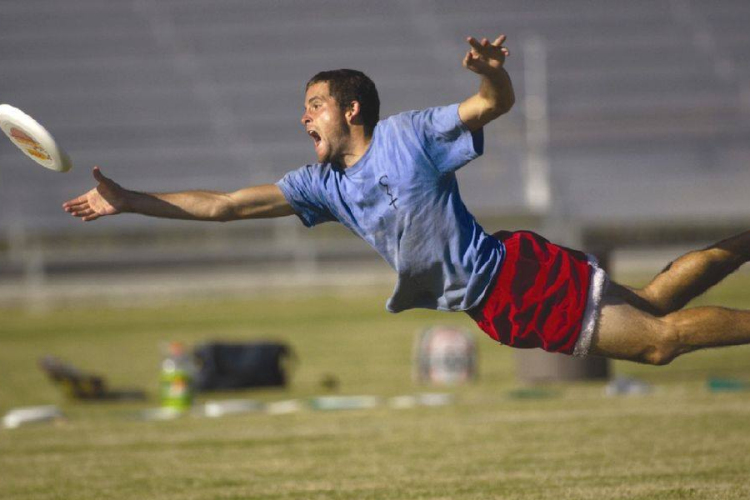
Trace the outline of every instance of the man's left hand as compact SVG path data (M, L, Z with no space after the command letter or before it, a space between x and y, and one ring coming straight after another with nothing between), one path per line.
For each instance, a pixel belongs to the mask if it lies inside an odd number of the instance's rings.
M506 35L500 35L491 43L485 37L480 41L471 36L467 38L470 48L463 60L463 66L482 77L479 92L462 103L459 109L460 118L472 131L477 130L496 118L508 112L515 102L515 96L511 80L504 67L505 59L511 54L503 44L506 39Z
M510 55L508 49L502 46L506 39L506 35L501 35L491 43L484 37L481 42L473 37L468 37L467 41L472 48L466 54L463 61L463 66L468 69L491 80L496 80L502 77L505 72L503 67L506 57Z

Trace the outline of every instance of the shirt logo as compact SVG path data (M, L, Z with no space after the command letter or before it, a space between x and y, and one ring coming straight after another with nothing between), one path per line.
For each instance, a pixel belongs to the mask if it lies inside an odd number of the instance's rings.
M390 189L388 182L388 175L382 175L379 180L379 185L385 188L386 193L389 197L391 201L390 201L389 205L396 209L398 208L396 204L398 198L395 198Z

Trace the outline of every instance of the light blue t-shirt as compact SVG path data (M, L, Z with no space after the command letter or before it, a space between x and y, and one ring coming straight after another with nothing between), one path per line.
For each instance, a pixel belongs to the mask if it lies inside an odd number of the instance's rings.
M396 312L412 308L424 308L455 311L470 309L480 302L503 260L503 245L484 231L462 202L454 172L483 152L483 134L481 130L472 134L459 118L458 105L401 113L380 121L375 128L369 148L357 163L346 169L329 163L307 165L285 175L277 184L304 224L309 227L328 221L338 221L373 246L398 274L398 282L386 306L389 311Z

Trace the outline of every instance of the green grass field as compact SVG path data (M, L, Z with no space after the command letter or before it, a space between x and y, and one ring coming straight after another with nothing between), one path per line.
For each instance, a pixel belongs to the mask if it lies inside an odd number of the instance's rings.
M750 380L750 349L742 347L696 353L659 368L615 362L614 373L637 377L654 385L654 392L646 396L604 397L604 383L594 382L546 386L549 398L517 399L513 351L493 343L477 331L481 380L472 385L448 389L419 387L411 382L411 350L415 332L431 324L471 324L464 316L415 311L392 316L383 310L388 290L293 299L273 298L218 303L195 303L138 309L69 308L37 316L14 310L0 310L0 414L18 406L56 404L66 413L66 422L0 431L0 499L478 499L750 499L750 392L711 393L705 383L709 376ZM384 397L445 389L455 395L455 405L397 410L388 408L335 412L304 411L288 415L246 414L213 419L185 417L175 421L147 422L135 418L141 409L158 406L159 343L166 340L253 339L280 339L292 344L301 360L288 390L217 394L210 398L253 398L265 401L310 397L326 393L320 382L329 373L340 380L339 394L367 394ZM52 353L86 370L105 374L111 386L147 388L152 399L145 403L78 403L66 400L35 366L37 358ZM702 301L737 307L750 307L749 277L740 274Z

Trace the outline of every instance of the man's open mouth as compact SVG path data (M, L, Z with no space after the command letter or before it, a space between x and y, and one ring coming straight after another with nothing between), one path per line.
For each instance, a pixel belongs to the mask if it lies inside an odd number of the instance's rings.
M316 149L319 144L320 144L321 140L321 138L318 133L313 130L309 130L307 131L308 135L313 139Z

